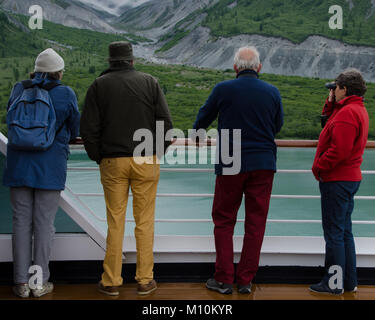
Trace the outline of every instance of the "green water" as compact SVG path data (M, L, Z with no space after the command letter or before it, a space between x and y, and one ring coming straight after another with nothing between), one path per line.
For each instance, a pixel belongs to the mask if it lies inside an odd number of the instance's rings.
M156 219L211 219L212 198L196 197L198 198L158 198L156 202ZM214 173L190 173L162 172L157 193L214 193L215 177ZM272 199L270 204L269 219L278 219L317 220L321 219L320 204L320 199ZM311 173L300 173L294 174L276 173L273 189L273 195L319 195L318 184ZM315 149L303 148L278 148L278 169L291 169L310 170L313 161ZM155 235L213 235L213 222L203 222L175 223L155 223ZM272 236L322 236L322 229L321 224L291 223L276 223L268 222L265 235ZM103 193L98 171L68 171L67 186L75 193ZM107 228L106 223L100 220L105 220L105 200L101 197L81 197L85 204L91 208L99 219L95 218L82 206L75 200L76 205L101 229L105 232ZM2 206L0 218L0 233L11 233L11 213L8 190L2 187L0 191L0 199ZM353 220L375 220L374 208L375 200L356 200ZM57 232L84 232L61 209L57 215L55 223ZM69 167L96 167L96 164L89 160L84 150L72 150L69 162ZM364 175L358 195L367 196L375 195L375 175ZM354 236L361 237L370 237L375 236L375 225L353 225ZM375 170L375 150L366 150L362 170ZM169 152L166 158L184 160L189 152L191 156L197 152L191 147L186 153L183 148L179 148L175 153ZM180 167L213 168L213 165L198 164L194 165L180 164L169 165L164 163L161 167L176 168ZM126 222L126 235L132 235L134 228L134 223ZM243 223L237 223L234 234L243 235ZM132 207L130 199L127 211L127 218L132 218ZM242 205L238 213L238 219L244 219L244 206ZM209 160L211 151L207 151L207 156ZM208 150L200 149L203 153ZM4 164L4 157L0 162Z

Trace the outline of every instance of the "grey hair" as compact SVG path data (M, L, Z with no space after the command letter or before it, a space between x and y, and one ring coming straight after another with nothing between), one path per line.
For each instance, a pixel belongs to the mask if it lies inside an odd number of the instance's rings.
M257 71L258 68L260 64L260 56L258 51L254 46L251 46L247 47L243 47L239 49L238 50L235 55L234 59L234 63L237 67L240 70L251 69ZM243 59L240 54L244 51L251 51L253 54L251 58L252 59Z

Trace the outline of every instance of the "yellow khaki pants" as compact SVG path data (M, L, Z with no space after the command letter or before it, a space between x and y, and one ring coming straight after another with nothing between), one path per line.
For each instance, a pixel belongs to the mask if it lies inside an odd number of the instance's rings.
M102 275L102 284L105 286L121 286L123 282L121 275L122 269L122 253L126 211L128 199L129 188L130 186L133 196L133 213L136 226L135 231L137 254L136 281L140 284L146 284L153 280L153 268L154 264L153 255L154 233L155 201L160 172L160 166L157 162L157 156L151 157L134 158L130 157L112 158L106 158L101 161L100 165L101 181L103 186L106 205L108 229L106 244L106 253L103 265L104 271ZM146 163L139 164L139 160L146 160Z

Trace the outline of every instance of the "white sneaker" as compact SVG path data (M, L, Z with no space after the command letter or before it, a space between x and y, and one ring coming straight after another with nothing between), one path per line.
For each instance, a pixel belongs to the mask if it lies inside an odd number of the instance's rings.
M44 295L52 292L54 288L53 283L49 282L46 283L42 285L42 286L32 290L33 296L38 298Z
M24 298L28 298L30 294L30 289L28 285L29 284L16 284L13 288L13 293L19 297Z

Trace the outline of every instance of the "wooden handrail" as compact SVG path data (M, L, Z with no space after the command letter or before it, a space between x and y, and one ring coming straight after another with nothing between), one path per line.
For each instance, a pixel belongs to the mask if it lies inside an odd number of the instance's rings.
M292 147L297 148L316 148L318 144L318 140L275 140L278 147L284 148L288 148ZM191 139L176 139L172 144L179 146L198 146L198 144L194 143ZM199 142L199 146L216 146L216 139L210 139L200 143ZM78 138L74 141L70 142L70 144L75 145L83 145L83 142L81 138ZM368 141L366 147L368 149L375 149L375 141Z

